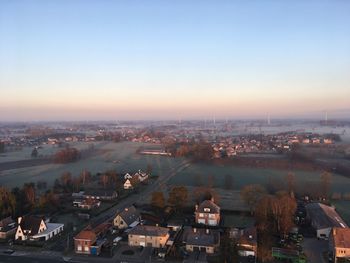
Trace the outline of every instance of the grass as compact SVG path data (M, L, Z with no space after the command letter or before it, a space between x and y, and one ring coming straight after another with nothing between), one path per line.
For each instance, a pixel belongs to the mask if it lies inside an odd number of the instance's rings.
M120 143L107 142L99 142L95 144L96 154L93 155L74 163L62 164L50 164L32 167L2 171L0 174L0 184L9 187L21 186L27 182L36 182L40 180L44 180L48 183L48 187L54 183L55 179L60 177L62 173L67 171L71 172L73 176L79 175L85 168L93 174L106 171L107 170L114 169L118 172L137 171L135 170L141 169L145 170L148 164L152 165L153 169L152 174L161 176L180 163L182 159L178 159L159 156L140 155L135 152L140 147L146 145L141 143L124 142ZM85 145L79 144L80 149L89 147L87 142ZM26 153L18 152L19 159L26 155Z

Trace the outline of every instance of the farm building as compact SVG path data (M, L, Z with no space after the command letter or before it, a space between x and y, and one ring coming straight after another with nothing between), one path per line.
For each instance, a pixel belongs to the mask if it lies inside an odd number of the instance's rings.
M332 229L329 240L329 248L332 256L335 263L340 259L350 259L350 228L338 228L336 227Z
M317 238L328 239L332 228L335 227L346 228L347 226L346 224L340 216L335 210L335 208L319 203L311 203L306 205L307 217L310 219L312 227L316 230Z

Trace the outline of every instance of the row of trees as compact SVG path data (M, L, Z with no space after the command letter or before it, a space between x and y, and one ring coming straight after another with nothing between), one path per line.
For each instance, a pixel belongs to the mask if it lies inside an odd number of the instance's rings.
M9 216L15 217L33 211L33 209L38 209L41 211L45 211L57 206L59 204L57 195L52 191L47 191L38 198L37 197L37 190L34 183L25 183L22 188L16 187L11 190L4 187L0 187L0 214L2 217Z
M68 147L66 148L61 150L57 152L56 153L53 158L55 163L66 163L73 162L77 161L80 157L80 153L76 148L72 148Z
M153 192L152 194L152 198L151 202L152 206L153 206L159 209L163 209L167 204L173 207L176 211L180 211L186 204L188 200L188 191L186 187L184 186L175 186L170 190L169 195L167 202L164 195L162 191Z

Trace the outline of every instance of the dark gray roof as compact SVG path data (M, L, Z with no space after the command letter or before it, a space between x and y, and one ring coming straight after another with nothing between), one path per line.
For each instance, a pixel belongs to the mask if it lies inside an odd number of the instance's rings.
M220 235L218 231L217 230L209 229L193 228L189 227L184 230L183 239L184 242L189 245L200 246L214 246L218 244L219 242Z
M143 225L138 225L132 229L129 233L129 235L137 235L154 236L164 236L169 233L169 229L167 228L155 226Z
M203 213L207 213L209 212L205 211L205 208L209 208L210 209L210 213L220 213L220 207L217 205L211 200L206 200L202 202L199 206L197 212Z
M133 206L126 208L121 212L119 214L120 217L124 220L127 225L129 225L138 220L140 216L140 214L134 206Z
M37 216L23 216L22 219L20 223L21 228L23 231L28 230L26 231L30 230L31 231L31 235L34 235L38 233L40 226L41 222L43 219L43 217Z
M332 227L340 227L344 228L348 226L346 224L343 220L335 210L335 208L319 203L311 203L306 205L306 208L308 216L311 219L313 227L317 230L318 229L320 229Z

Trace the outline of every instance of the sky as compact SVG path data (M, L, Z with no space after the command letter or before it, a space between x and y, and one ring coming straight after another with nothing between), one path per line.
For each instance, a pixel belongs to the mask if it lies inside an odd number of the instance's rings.
M105 0L52 0L33 1L0 0L0 121L85 120L191 119L200 118L266 118L267 114L274 118L323 118L327 110L329 118L350 118L350 1L258 0L252 1L161 0L157 1L131 0L119 1Z

